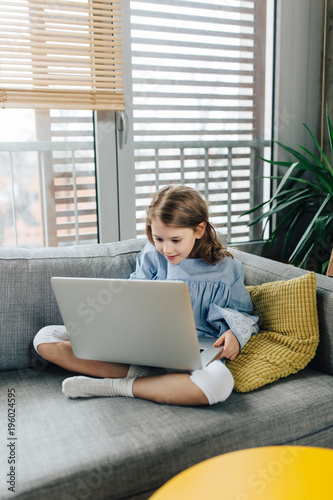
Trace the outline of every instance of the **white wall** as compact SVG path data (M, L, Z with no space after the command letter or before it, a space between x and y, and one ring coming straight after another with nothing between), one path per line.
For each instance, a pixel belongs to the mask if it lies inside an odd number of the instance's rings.
M315 149L312 139L303 125L304 122L319 139L320 136L321 79L322 65L322 41L324 13L324 0L276 0L276 36L275 59L275 73L273 74L274 102L273 132L274 140L296 149L300 145L314 151ZM258 254L262 253L262 245L258 242L237 245L246 251ZM291 156L278 146L274 144L273 152L275 160L292 160ZM277 244L270 256L279 259L280 251ZM280 172L276 169L274 174L284 174L285 168ZM304 228L299 228L300 235L303 232Z
M276 54L274 139L284 144L294 147L299 144L312 149L313 143L302 123L306 124L318 138L319 132L321 84L321 70L324 0L277 0L277 21ZM283 153L280 148L275 148L275 158L281 159Z

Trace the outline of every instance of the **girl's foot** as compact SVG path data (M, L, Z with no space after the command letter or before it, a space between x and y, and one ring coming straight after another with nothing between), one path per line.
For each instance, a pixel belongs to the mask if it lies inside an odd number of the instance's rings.
M118 378L112 379L106 378L102 379L96 378L91 378L84 376L74 376L64 380L62 384L62 391L67 397L71 398L105 396L111 397L118 396L133 397L132 386L135 378Z

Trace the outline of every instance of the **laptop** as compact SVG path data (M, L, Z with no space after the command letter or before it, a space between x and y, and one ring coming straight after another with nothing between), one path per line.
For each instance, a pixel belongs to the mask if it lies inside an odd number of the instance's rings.
M190 371L204 367L216 358L223 347L213 347L216 338L198 337L188 288L186 283L179 281L108 279L61 277L52 277L51 283L65 325L68 333L74 354L77 358L151 366L184 371Z

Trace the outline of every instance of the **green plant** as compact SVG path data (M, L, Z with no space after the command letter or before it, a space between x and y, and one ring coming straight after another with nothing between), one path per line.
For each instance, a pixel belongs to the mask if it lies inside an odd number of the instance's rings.
M268 200L247 211L246 215L260 210L260 214L248 224L252 225L265 221L262 233L275 214L279 214L278 223L265 244L270 251L277 242L278 237L283 239L282 259L294 265L304 268L309 268L321 273L325 273L328 265L332 247L333 217L333 128L326 109L326 117L330 148L332 158L330 162L322 150L314 135L308 127L304 125L311 136L319 155L315 155L304 147L298 146L301 151L296 150L282 144L276 143L293 156L297 160L293 162L286 162L263 160L271 164L288 169L283 176L272 176L268 178L279 180L278 186L273 196ZM307 227L297 242L296 238L299 227L303 227Z

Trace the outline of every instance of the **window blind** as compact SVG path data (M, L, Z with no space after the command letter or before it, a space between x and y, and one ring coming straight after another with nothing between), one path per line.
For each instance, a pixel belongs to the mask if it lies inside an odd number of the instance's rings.
M122 60L120 14L120 0L59 0L55 3L51 0L3 0L0 4L0 106L8 108L118 110L124 110L124 96L122 84Z
M261 227L247 227L248 218L239 216L246 210L263 200L263 167L262 160L265 131L266 19L266 0L131 0L131 20L134 142L135 151L137 234L144 235L146 209L154 192L167 184L187 184L199 190L209 204L212 223L233 242L261 238ZM272 21L268 28L273 32Z
M250 140L262 137L263 117L263 107L260 103L264 100L265 84L265 0L211 0L207 1L173 0L131 0L132 55L134 115L134 128L135 140L153 141L162 140L174 141L199 140Z

